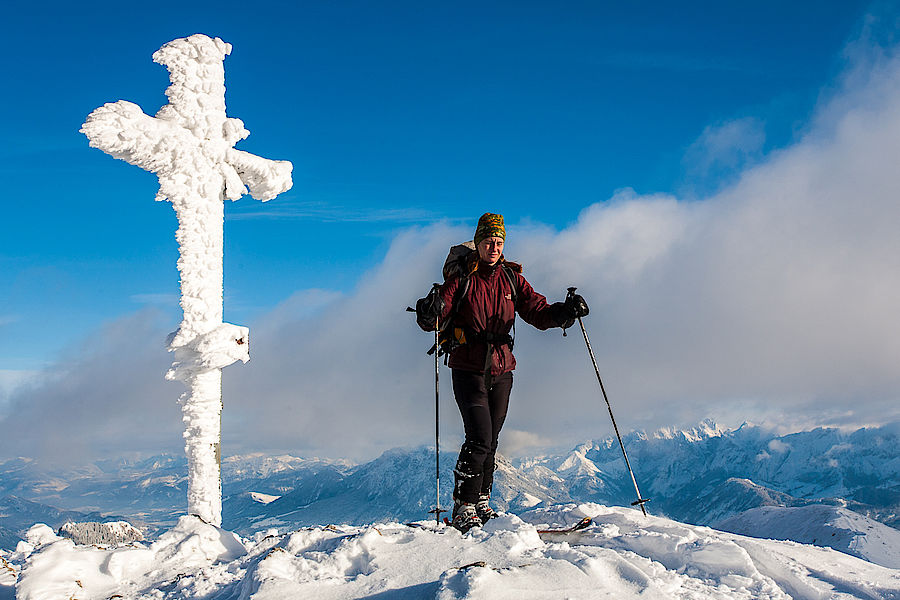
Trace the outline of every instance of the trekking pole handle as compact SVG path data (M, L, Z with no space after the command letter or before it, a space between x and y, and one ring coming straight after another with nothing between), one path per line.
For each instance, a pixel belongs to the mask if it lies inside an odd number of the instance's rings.
M567 288L568 294L567 292L566 300L570 299L570 298L574 297L577 288L573 286ZM563 337L567 337L566 329L564 326L563 331ZM578 321L581 325L581 319L579 316Z

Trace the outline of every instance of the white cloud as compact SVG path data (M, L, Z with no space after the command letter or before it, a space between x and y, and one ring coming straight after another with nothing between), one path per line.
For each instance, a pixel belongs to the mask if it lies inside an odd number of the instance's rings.
M729 180L733 175L761 158L766 138L764 123L756 117L744 117L725 122L707 126L697 140L686 150L683 162L688 176L693 181L693 187L701 187L697 179Z
M29 382L37 375L38 371L28 370L16 370L0 369L0 397L11 392L14 389Z
M396 237L382 264L364 278L352 294L336 298L307 318L269 316L251 330L253 360L245 366L228 369L224 381L231 399L225 401L230 410L223 413L225 445L250 443L242 431L255 431L257 441L287 450L356 457L397 445L432 443L434 424L433 361L425 353L432 337L416 328L413 317L404 309L430 289L429 272L434 264L438 273L448 246L469 234L440 225L423 229L413 229ZM444 389L442 419L449 424L455 410L448 385ZM444 431L444 441L456 440L459 436L449 428ZM445 371L445 384L450 382Z
M266 315L260 326L265 327L269 324L276 328L280 328L285 324L294 323L317 315L342 298L342 294L336 291L319 289L310 289L297 291Z
M767 446L769 450L777 454L783 454L791 449L790 445L781 441L777 439L773 439L769 441Z
M502 443L499 448L500 452L509 457L521 456L538 449L546 448L554 445L554 440L534 433L510 428L505 428L502 433Z
M163 380L162 375L171 360L164 347L166 325L158 312L146 310L110 324L68 350L58 363L41 374L39 384L15 387L11 392L7 415L0 424L4 434L0 438L0 456L20 455L46 458L56 462L80 462L89 457L103 456L118 451L177 451L182 447L180 413L176 401L180 391L177 386Z
M5 414L9 400L13 393L28 385L33 385L39 373L38 371L28 370L6 370L0 369L0 416Z
M320 201L300 200L288 197L279 202L278 206L259 208L254 205L236 205L227 214L227 220L303 220L323 222L377 222L410 224L433 223L437 220L432 213L420 208L386 209L375 207L361 207L351 208Z

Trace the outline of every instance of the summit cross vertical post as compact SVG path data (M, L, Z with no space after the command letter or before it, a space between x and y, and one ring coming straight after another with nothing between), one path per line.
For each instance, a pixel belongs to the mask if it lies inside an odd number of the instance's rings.
M234 144L250 135L240 119L226 117L223 59L231 52L231 44L199 34L169 42L153 54L153 61L168 67L171 83L165 92L169 102L150 118L136 105L125 100L106 104L90 113L80 131L88 137L90 146L158 175L160 187L155 199L172 201L179 223L176 234L180 255L177 266L181 276L182 324L167 340L175 359L165 378L182 381L188 389L179 399L183 413L185 445L189 468L188 512L216 526L222 525L220 455L222 395L221 369L237 361L249 361L249 329L223 322L223 249L224 199L235 200L247 193L264 202L291 188L291 162L268 160L233 148Z

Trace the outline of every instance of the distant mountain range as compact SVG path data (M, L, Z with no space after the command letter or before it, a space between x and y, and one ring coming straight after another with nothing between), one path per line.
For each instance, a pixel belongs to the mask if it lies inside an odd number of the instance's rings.
M824 428L778 436L766 429L746 424L734 430L721 428L711 421L706 421L690 431L661 430L651 434L633 433L624 440L643 495L653 500L647 507L682 522L709 525L748 509L760 506L803 506L814 502L844 506L891 526L900 525L900 441L898 424L849 432ZM517 461L520 472L540 480L541 473L561 478L574 501L588 500L625 505L636 498L616 440L583 443L567 455Z
M848 432L823 428L781 436L749 423L731 431L706 420L694 429L631 433L624 441L643 495L651 499L647 511L692 524L713 525L759 507L798 507L822 505L845 509L894 527L900 526L900 426L894 425ZM246 535L270 528L282 529L324 523L364 524L388 520L409 521L427 519L435 503L434 448L420 447L391 450L365 464L281 456L235 456L223 460L224 527ZM0 462L0 547L10 548L26 526L41 521L58 528L66 520L98 520L100 513L152 529L172 524L186 509L186 465L183 457L158 456L136 461L104 460L78 470L52 471L27 458ZM493 498L498 509L515 512L552 504L589 502L627 506L636 496L615 438L584 443L565 454L499 460ZM449 507L455 451L442 450L441 473L442 507Z

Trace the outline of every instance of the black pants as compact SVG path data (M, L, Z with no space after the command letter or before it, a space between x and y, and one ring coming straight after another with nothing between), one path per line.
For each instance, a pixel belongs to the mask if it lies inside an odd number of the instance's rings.
M490 494L492 485L499 434L506 417L513 380L512 371L493 378L490 389L486 389L483 374L475 372L452 370L452 381L455 398L461 413L465 431L465 441L461 448L455 470L454 498L461 502L476 503L480 494Z

